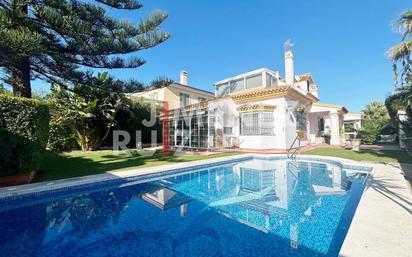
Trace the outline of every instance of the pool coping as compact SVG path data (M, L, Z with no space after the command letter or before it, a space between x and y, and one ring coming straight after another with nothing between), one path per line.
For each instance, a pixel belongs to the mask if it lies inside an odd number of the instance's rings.
M183 169L193 168L193 166L198 166L214 164L219 165L220 163L224 164L225 162L237 160L237 159L241 160L245 158L252 158L252 154L243 154L241 155L237 155L217 158L171 164L142 168L126 169L128 170L111 171L101 174L91 175L71 178L48 181L40 182L29 184L14 186L0 188L0 200L4 200L6 198L14 197L42 192L57 190L58 189L74 187L103 182L109 182L116 179L139 178L137 177L148 175L154 175L169 171L175 171L177 172Z
M412 238L412 195L403 174L404 167L400 164L393 164L373 163L374 167L366 183L366 187L363 193L340 251L339 257L385 257L389 256L406 257L412 257L412 246L409 239Z
M84 176L79 177L56 180L35 183L23 185L6 187L0 188L0 200L4 201L9 198L16 197L61 189L74 187L85 186L89 184L104 182L109 182L116 179L124 179L133 178L137 180L141 177L149 175L159 175L163 172L175 172L177 173L184 172L185 169L190 170L196 168L200 168L205 165L223 165L227 162L233 162L239 160L244 160L248 158L268 158L270 159L275 157L282 158L287 158L287 154L257 154L245 154L194 161L179 163L169 164L157 166L116 171L112 171L101 174ZM328 161L334 164L345 166L346 168L357 167L365 167L373 169L373 165L366 164L359 162L341 158L335 157L312 155L299 155L296 160L323 161L323 162Z

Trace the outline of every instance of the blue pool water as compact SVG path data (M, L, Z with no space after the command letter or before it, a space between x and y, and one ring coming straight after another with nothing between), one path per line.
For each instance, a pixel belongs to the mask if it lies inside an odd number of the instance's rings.
M365 173L332 162L328 163L315 161L291 161L283 159L254 159L192 170L144 183L139 182L90 187L82 192L61 192L52 196L41 196L1 203L0 212L0 256L190 256L337 256L364 188Z

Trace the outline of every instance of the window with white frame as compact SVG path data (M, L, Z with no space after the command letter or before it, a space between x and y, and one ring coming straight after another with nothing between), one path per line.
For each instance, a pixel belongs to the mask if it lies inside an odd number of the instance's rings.
M257 74L259 75L256 75L249 77L246 78L246 88L248 89L262 86L262 74Z
M269 87L277 86L277 79L272 75L268 73L266 73L266 86Z
M180 107L184 107L188 105L189 105L189 95L187 94L181 93L179 94L180 98Z
M240 135L274 135L274 117L273 112L247 112L240 114L241 124L240 128L241 128Z
M245 82L243 78L242 79L234 80L230 82L230 93L235 93L241 91L245 89L244 85L244 81Z

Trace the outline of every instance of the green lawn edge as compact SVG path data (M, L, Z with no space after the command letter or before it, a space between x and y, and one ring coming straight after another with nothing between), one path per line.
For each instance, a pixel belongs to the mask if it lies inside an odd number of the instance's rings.
M241 154L240 152L225 152L208 154L184 153L164 155L160 152L156 152L153 156L143 156L138 154L137 151L124 151L101 150L89 152L77 151L62 153L57 153L49 151L44 152L40 160L39 169L33 182L38 182L77 177L100 174L111 171L123 171L138 168L152 167L182 162L187 162L200 160L204 160ZM145 154L149 154L147 151Z
M356 152L351 150L340 148L318 148L304 152L304 154L311 155L327 156L334 157L338 157L362 162L395 163L403 163L412 164L412 157L408 155L405 151L401 150L361 150L360 152Z

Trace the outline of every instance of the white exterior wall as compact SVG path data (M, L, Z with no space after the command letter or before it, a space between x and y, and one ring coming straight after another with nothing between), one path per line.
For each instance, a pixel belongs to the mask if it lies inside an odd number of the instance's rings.
M262 101L260 103L272 105L276 105L276 108L274 112L274 136L239 136L240 148L247 149L289 149L296 137L296 123L295 110L299 103L298 101L288 100L284 97ZM301 142L301 146L305 144L305 142Z
M340 124L340 120L339 116L337 112L331 112L330 115L331 131L330 136L331 134L330 143L330 144L335 145L336 145L340 144L340 130L341 126Z
M276 136L240 136L239 138L240 148L243 149L257 149L261 150L270 149L281 149L281 147L276 147L280 145L278 140L276 140L280 137Z
M272 99L261 101L259 103L277 106L273 113L274 117L274 136L262 136L258 135L254 136L245 136L239 135L239 145L241 149L286 149L285 144L285 128L286 130L285 121L285 114L286 110L284 98L275 98L277 99Z
M284 103L285 107L285 144L283 149L289 149L291 146L297 135L296 132L296 121L295 110L298 106L299 102L298 101L286 100L286 98ZM295 145L296 148L299 145Z
M306 94L308 92L307 89L307 83L309 83L305 80L302 81L296 82L295 81L295 85L294 83L296 89L297 89L304 94Z

